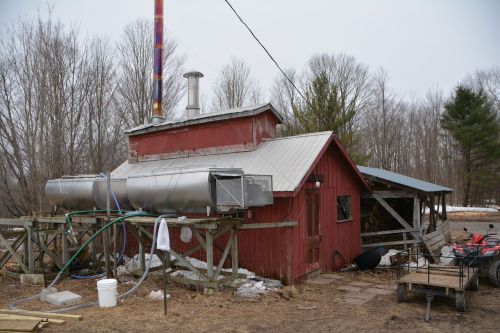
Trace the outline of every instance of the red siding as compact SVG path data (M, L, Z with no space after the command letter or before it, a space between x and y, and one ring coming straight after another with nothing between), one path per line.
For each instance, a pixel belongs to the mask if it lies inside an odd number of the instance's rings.
M277 278L289 283L299 280L308 272L306 261L307 247L307 236L305 202L305 189L315 188L315 183L305 182L294 196L281 196L276 191L273 205L257 208L251 208L245 212L245 223L265 223L285 221L298 221L297 227L242 230L238 235L238 246L240 267L244 267L262 276ZM320 259L319 266L322 271L332 271L334 267L332 261L334 252L339 251L348 263L360 253L360 195L363 185L347 160L340 150L335 141L332 141L311 171L315 174L323 175L324 181L320 187L320 233L322 237L320 245ZM340 195L352 195L353 215L352 221L342 222L336 222L336 198ZM195 239L189 244L182 243L179 239L179 230L173 230L171 234L172 246L176 251L181 253L196 245ZM252 136L264 138L273 133L268 132L274 124L269 124L258 129L252 128ZM216 265L223 250L228 237L216 241L217 246L214 250L215 263ZM200 251L192 255L206 261L205 254ZM232 134L244 133L243 137L248 134L243 128ZM262 124L266 121L257 120Z
M260 275L277 278L289 283L298 280L308 272L306 262L307 236L305 202L305 190L309 188L315 188L315 183L305 183L295 197L275 197L274 205L258 208L251 208L245 215L245 223L264 223L284 221L298 221L298 226L293 228L277 228L246 230L240 231L238 235L240 266L255 272ZM360 253L360 200L361 184L351 170L347 163L335 150L333 143L314 167L313 172L324 176L324 181L320 187L320 233L322 237L320 248L320 270L325 271L332 271L334 267L332 263L333 253L338 250L348 263ZM347 222L336 222L336 199L337 195L352 195L353 219ZM179 242L176 232L172 236L174 247L184 252L195 243L186 245ZM219 249L213 249L217 260L224 248L226 238L217 242ZM251 218L248 217L250 210Z
M264 112L253 116L217 121L203 124L180 127L172 129L161 130L154 132L131 136L129 138L129 147L134 150L133 155L141 157L152 155L190 153L204 152L208 150L230 148L234 150L251 148L268 138L274 138L276 125L278 124L278 119L270 112Z

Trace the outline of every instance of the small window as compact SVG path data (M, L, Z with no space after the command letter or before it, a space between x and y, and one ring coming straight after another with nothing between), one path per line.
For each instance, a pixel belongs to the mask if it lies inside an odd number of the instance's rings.
M338 196L337 199L337 222L347 221L352 220L352 201L351 196Z

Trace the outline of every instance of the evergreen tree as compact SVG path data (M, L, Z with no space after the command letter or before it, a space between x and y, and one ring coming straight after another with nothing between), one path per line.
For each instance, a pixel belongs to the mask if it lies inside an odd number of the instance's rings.
M482 90L476 91L469 87L458 85L452 97L445 105L445 111L442 115L440 121L443 128L449 131L459 148L461 154L463 179L463 205L466 206L470 203L482 204L478 201L478 197L471 198L471 193L481 193L481 188L485 183L484 179L493 179L498 176L498 169L500 161L500 121L492 105Z
M343 145L357 163L365 162L366 156L358 152L356 147L359 140L352 129L352 123L356 112L354 104L344 105L337 86L330 83L326 73L321 73L314 77L311 83L306 87L305 96L308 102L294 108L294 114L299 126L297 132L307 133L331 130L336 134Z

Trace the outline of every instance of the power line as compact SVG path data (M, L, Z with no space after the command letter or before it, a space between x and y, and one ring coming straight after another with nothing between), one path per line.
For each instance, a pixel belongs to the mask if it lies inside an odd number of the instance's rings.
M228 0L224 0L243 25L244 25L253 37L263 49L281 72L283 75L291 85L308 105L312 107L310 103L307 99L288 76L282 68L262 43L254 33L251 28L247 25L240 15L237 12Z

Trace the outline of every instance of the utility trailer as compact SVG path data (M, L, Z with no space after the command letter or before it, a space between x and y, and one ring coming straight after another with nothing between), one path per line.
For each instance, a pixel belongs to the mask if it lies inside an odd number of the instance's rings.
M455 299L456 311L463 312L466 308L466 289L474 291L478 290L479 286L478 276L479 270L473 265L475 260L461 261L455 266L446 266L429 264L430 255L413 255L409 254L409 257L415 257L417 264L419 258L423 257L427 259L427 263L423 266L411 268L409 264L403 269L398 269L397 302L405 302L407 297L408 292L418 294L422 294L426 296L426 304L425 321L430 321L430 305L435 296L446 297Z

